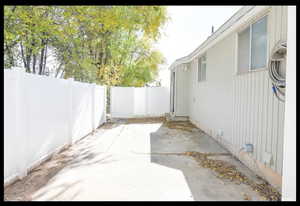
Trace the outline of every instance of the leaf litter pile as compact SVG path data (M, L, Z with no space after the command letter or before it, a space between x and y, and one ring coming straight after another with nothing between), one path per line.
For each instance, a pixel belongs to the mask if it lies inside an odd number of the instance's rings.
M238 171L236 167L232 165L225 161L221 160L210 159L208 158L209 156L218 155L225 155L223 154L208 153L192 152L186 152L183 154L194 158L202 167L211 169L217 173L217 177L221 179L229 180L237 184L241 184L242 183L248 185L255 191L259 193L265 200L280 201L281 197L280 193L269 184L265 181L263 179L263 183L257 183L250 179L239 171ZM247 200L250 199L247 195L243 197Z
M193 158L198 162L200 166L210 169L217 173L217 177L224 180L228 180L237 184L241 184L242 183L248 185L255 191L259 193L265 200L280 201L281 199L281 194L277 190L264 180L262 180L262 183L257 183L250 179L239 171L238 171L236 167L228 162L222 160L210 159L207 157L215 155L229 155L229 153L223 154L225 153L216 154L218 153L204 153L192 151L190 152L186 152L181 154L184 155L189 156ZM198 127L187 121L171 121L169 122L165 122L165 126L171 129L177 129L192 132ZM248 195L244 194L244 199L249 200L251 199Z
M165 126L171 129L176 129L185 131L189 132L193 132L193 131L197 130L197 127L191 123L187 121L167 121L169 122L165 122L164 125Z

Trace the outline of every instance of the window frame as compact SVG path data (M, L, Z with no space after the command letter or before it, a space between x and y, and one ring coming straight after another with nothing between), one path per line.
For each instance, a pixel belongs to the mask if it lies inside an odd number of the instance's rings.
M206 80L206 76L207 64L207 57L206 53L205 53L201 54L201 55L197 57L197 71L198 71L197 75L198 73L197 77L198 83L203 82L207 81ZM203 69L202 64L205 63L205 78L203 78ZM203 62L203 57L205 57L205 59ZM199 76L199 72L200 74L200 79Z
M263 71L267 69L267 67L269 56L269 23L270 19L269 15L269 11L268 11L256 16L251 20L240 27L237 31L235 36L236 36L235 40L236 44L236 49L235 47L236 53L236 62L235 60L236 69L235 74L238 75L246 74L252 72ZM265 67L257 68L251 68L251 63L252 54L251 50L252 50L251 46L252 40L252 26L259 21L265 17L267 17L266 36L267 40L266 43L267 47L266 52L267 52L266 57L266 65ZM239 73L240 69L238 64L239 60L239 42L238 44L239 38L239 34L248 28L249 26L249 65L246 72Z

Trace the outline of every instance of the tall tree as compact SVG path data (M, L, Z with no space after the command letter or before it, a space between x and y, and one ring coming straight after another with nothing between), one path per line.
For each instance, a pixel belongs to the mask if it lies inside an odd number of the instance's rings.
M57 61L55 77L62 73L64 78L74 77L77 81L94 82L110 85L137 86L142 86L151 81L156 77L159 64L164 62L163 56L157 51L153 49L153 43L159 39L162 28L168 19L165 7L157 6L5 6L5 62L7 67L15 66L20 60L28 72L37 73L41 75L45 74L46 70L48 51L52 53Z

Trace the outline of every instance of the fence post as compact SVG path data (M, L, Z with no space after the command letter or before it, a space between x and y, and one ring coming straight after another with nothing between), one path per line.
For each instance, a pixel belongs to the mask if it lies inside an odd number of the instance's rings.
M92 90L91 88L92 96L91 94L92 104L91 113L92 123L91 121L92 127L92 134L93 134L96 128L95 125L95 105L96 107L95 100L95 90L96 84L94 83L91 84Z
M28 132L29 128L28 115L28 110L29 108L27 102L26 88L26 84L24 83L25 73L25 69L21 68L17 68L13 70L16 74L16 135L19 140L20 140L19 144L20 145L16 147L20 150L16 152L21 156L18 158L22 159L22 163L18 166L18 178L22 178L26 176L28 172L28 164L29 144L30 138Z
M113 105L114 101L112 97L113 97L113 91L114 87L112 86L110 86L109 89L109 96L110 94L109 99L109 110L110 114L109 112L110 116L110 120L112 120L113 116L113 111L112 113L113 109ZM108 102L108 99L107 100Z
M146 112L145 113L148 118L149 114L149 93L148 88L150 87L145 87L145 102L146 106L145 104L146 110Z
M68 96L69 108L66 108L69 110L69 114L68 129L68 135L69 139L68 137L69 142L67 143L72 144L73 132L73 114L72 116L73 110L72 112L73 108L73 104L72 100L73 96L73 84L74 80L73 78L69 78L68 81L69 94Z
M106 121L106 116L107 102L107 86L105 85L103 86L104 94L103 96L104 100L103 98L104 104L103 119L103 123L107 122Z

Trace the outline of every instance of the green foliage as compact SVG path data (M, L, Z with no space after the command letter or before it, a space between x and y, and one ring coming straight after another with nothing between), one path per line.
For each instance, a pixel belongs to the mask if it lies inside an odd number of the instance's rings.
M144 86L145 84L154 80L158 72L158 65L164 63L164 58L160 52L153 49L153 45L160 37L162 28L169 18L167 17L166 8L161 6L4 6L5 62L6 67L14 66L17 62L19 57L26 68L27 72L38 72L42 75L45 69L47 52L48 47L52 49L59 64L57 71L60 70L64 72L64 78L74 77L76 80L110 85L131 86Z

